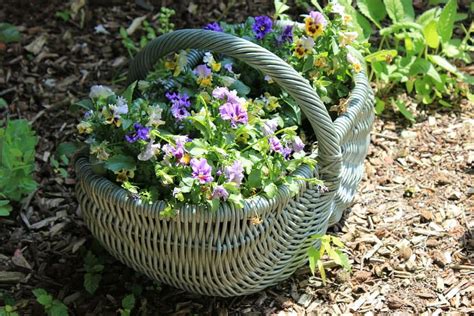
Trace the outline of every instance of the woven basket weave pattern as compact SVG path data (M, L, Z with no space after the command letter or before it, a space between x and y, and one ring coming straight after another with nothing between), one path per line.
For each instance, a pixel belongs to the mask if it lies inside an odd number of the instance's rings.
M196 293L220 296L233 296L253 293L275 284L287 278L306 261L306 251L312 243L309 237L315 234L324 234L329 224L339 220L344 208L351 202L363 170L363 161L367 151L369 131L373 121L372 96L365 74L356 75L356 87L350 97L348 111L333 123L324 105L306 80L278 57L257 45L227 34L200 30L180 30L157 38L138 54L130 67L129 80L143 79L157 60L171 52L189 48L214 51L239 59L269 75L296 100L311 123L318 140L318 168L312 172L308 166L302 166L295 172L298 176L308 178L316 176L324 180L330 191L322 194L318 189L309 185L304 181L299 181L300 194L292 199L288 188L281 186L275 198L269 199L259 196L245 201L243 211L225 203L216 213L190 205L181 208L177 216L169 219L163 218L158 214L165 206L164 200L148 205L142 205L128 198L127 192L105 178L94 174L86 156L76 160L77 186L77 195L85 221L92 233L112 255L134 269L162 282ZM254 222L255 217L261 221Z

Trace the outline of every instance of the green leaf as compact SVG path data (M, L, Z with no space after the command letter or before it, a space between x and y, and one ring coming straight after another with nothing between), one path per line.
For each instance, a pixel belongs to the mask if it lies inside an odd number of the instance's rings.
M0 216L9 216L10 213L12 209L12 206L10 205L8 200L0 200Z
M310 247L307 252L309 261L309 266L311 271L313 275L315 275L316 269L316 265L319 260L319 251L313 247Z
M444 57L437 55L428 55L428 57L430 60L430 61L439 66L447 71L457 75L462 75L459 70L446 59Z
M331 241L338 247L343 248L345 247L341 240L338 238L334 236L331 236Z
M133 94L135 89L137 85L137 81L132 82L127 88L122 94L122 95L127 101L127 102L129 105L132 104L133 98Z
M405 18L405 14L404 7L401 0L384 0L385 7L388 14L393 23L394 22L400 22L404 20Z
M375 62L377 62L386 61L389 56L393 59L393 58L397 56L397 51L395 50L380 50L365 57L365 60L370 63Z
M254 188L258 188L261 187L262 181L262 172L260 168L253 168L248 177L247 183L248 187Z
M274 18L275 20L279 18L278 17L282 18L283 17L283 13L287 11L290 7L284 3L287 1L284 2L279 0L274 0L274 4L275 10Z
M399 32L400 30L409 29L413 29L421 31L423 30L423 27L417 23L408 21L400 21L402 22L397 22L392 24L391 26L381 29L379 33L383 36L391 35L390 34Z
M126 296L122 299L122 308L126 309L131 310L134 308L135 304L135 296L132 294L130 294Z
M439 36L437 30L437 21L433 20L425 26L423 30L423 34L425 38L427 45L432 48L437 49L439 45Z
M305 60L305 62L303 66L302 72L306 72L313 69L314 57L315 56L311 55Z
M409 18L408 19L408 20L413 21L415 17L415 14L413 6L413 0L398 0L401 1L403 8L405 16L406 14L405 19Z
M443 82L439 74L436 70L431 62L425 59L421 58L417 58L415 62L411 65L409 73L410 76L414 76L420 74L424 75L426 74L432 78L434 80L439 83Z
M421 25L425 26L432 21L436 19L435 18L439 9L439 8L436 7L426 11L417 17L416 22L417 23Z
M84 287L89 294L94 294L98 288L101 280L102 279L102 275L94 273L86 273L84 276Z
M402 101L398 100L391 99L393 105L395 105L399 110L405 117L406 118L412 122L415 122L415 119L412 113L407 109L405 105Z
M353 18L356 22L360 28L362 32L360 32L359 30L355 30L361 35L363 34L362 40L363 39L367 39L371 36L373 31L370 23L361 13L357 12L355 12L355 19Z
M122 169L129 170L134 170L136 166L136 164L135 159L129 156L127 156L119 154L112 157L108 160L105 163L105 167L110 170L114 172L119 171Z
M91 99L83 99L71 105L71 111L75 112L76 110L77 112L78 108L82 108L88 110L94 110L94 105Z
M78 151L79 147L78 143L72 142L65 142L60 144L59 144L56 150L56 156L59 157L60 157L64 155L67 157L70 157Z
M16 42L20 41L21 37L20 33L17 28L17 27L11 24L7 23L0 23L0 42L7 43Z
M0 109L3 108L7 107L8 105L8 104L5 99L1 98L0 99Z
M238 208L242 209L244 206L243 202L244 200L241 194L230 194L228 198L228 201L232 203Z
M318 269L321 276L321 278L323 282L324 285L326 285L326 273L324 267L324 266L321 260L318 260L317 263Z
M240 80L236 80L230 85L229 90L236 90L239 96L245 96L249 94L250 92L250 88L241 81Z
M271 184L266 185L263 190L267 196L267 197L271 199L272 198L276 196L278 192L278 187L273 183L269 183Z
M53 300L53 299L51 295L47 293L47 291L41 288L37 288L39 289L35 289L32 291L36 298L37 302L44 306L49 306L52 304Z
M219 208L220 204L220 200L218 199L213 199L211 200L207 200L207 201L212 212L217 212Z
M350 271L351 269L351 265L347 256L347 255L338 249L336 249L335 252L338 258L337 263L341 266L347 271Z
M442 10L439 19L437 27L438 28L438 32L440 35L442 43L447 43L451 38L453 31L457 8L457 0L449 0L448 2Z
M378 116L379 115L384 111L385 107L385 102L380 99L377 96L375 106L375 112Z
M53 305L49 311L48 315L51 316L68 316L68 311L66 305L65 306L62 302L58 300L54 300Z
M380 28L380 22L386 17L387 13L385 9L385 7L382 1L383 0L357 0L357 6L358 6L361 13L363 14L368 18L379 28Z

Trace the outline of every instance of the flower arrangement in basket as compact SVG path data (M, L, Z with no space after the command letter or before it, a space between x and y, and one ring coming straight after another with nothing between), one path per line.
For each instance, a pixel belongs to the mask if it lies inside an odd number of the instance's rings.
M309 12L302 25L288 21L275 21L266 16L249 18L242 26L213 22L202 30L186 30L170 33L149 44L132 64L129 77L132 82L122 94L103 86L92 86L89 99L81 102L88 110L77 128L89 146L89 157L77 159L76 168L79 180L77 192L87 223L96 237L103 242L109 251L126 263L156 279L196 292L226 296L253 292L286 278L304 261L305 250L313 243L307 238L312 234L325 232L336 203L335 196L340 187L341 152L333 124L318 94L328 107L339 112L353 86L353 77L363 70L356 33L350 31L350 21L338 4L331 4L323 10ZM367 90L364 97L356 107L371 107ZM304 127L306 116L316 134L316 140ZM219 280L232 273L235 283ZM362 128L356 134L362 133L366 140L368 131ZM314 144L317 139L319 152Z

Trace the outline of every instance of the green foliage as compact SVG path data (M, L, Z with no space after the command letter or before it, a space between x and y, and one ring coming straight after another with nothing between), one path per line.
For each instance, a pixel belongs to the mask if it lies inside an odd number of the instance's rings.
M90 250L88 252L84 260L84 268L86 272L84 276L84 284L83 282L84 287L89 294L94 294L97 290L100 284L102 277L102 273L104 269L104 265L103 265L101 260L94 255Z
M6 306L0 307L0 316L19 316L18 312L16 312L16 308L13 306L7 304Z
M66 10L62 11L58 11L55 13L55 17L59 18L65 22L68 22L71 18L71 12L69 10Z
M312 240L317 240L321 243L319 249L312 247L308 250L309 261L309 265L312 273L315 274L317 268L321 276L323 283L326 284L326 274L324 266L322 259L325 254L338 265L342 267L347 271L351 271L351 266L349 261L347 255L340 250L345 246L337 237L329 235L316 235L312 236ZM337 248L333 247L336 246Z
M8 216L11 209L8 201L18 201L35 190L37 185L31 176L34 170L35 148L37 142L37 138L26 120L11 120L6 123L6 127L0 129L0 216Z
M8 106L8 104L5 99L1 98L0 99L0 109L4 108Z
M67 316L68 314L67 306L59 300L55 299L45 290L41 288L33 290L33 294L35 295L37 302L43 306L45 311L48 316Z
M122 308L120 309L119 310L120 315L123 316L130 316L131 314L131 312L135 306L135 298L134 294L129 294L122 299Z
M0 23L0 42L7 43L15 42L19 42L21 38L20 32L18 31L17 27L11 24L7 23Z
M444 106L450 106L450 101L459 95L473 99L468 86L473 83L473 78L461 72L447 58L459 59L466 63L471 63L469 52L473 50L471 34L474 28L465 31L465 39L453 39L452 35L457 14L457 7L456 0L449 0L443 8L435 7L415 18L412 1L408 0L399 1L391 0L383 0L384 7L379 0L358 0L357 4L362 13L373 23L378 27L385 21L382 17L385 9L392 23L388 26L380 29L381 40L378 49L365 59L370 66L370 79L375 78L377 90L377 112L381 112L385 106L389 92L398 89L403 89L411 96L423 104L430 104L436 101ZM415 121L414 116L400 100L395 101L390 98L389 103L394 107L410 121Z
M130 56L132 57L137 53L159 34L164 34L173 31L175 26L170 20L175 13L173 9L162 7L157 15L151 21L145 20L142 23L142 34L137 41L130 36L125 28L121 26L119 33L122 39L122 43L129 53ZM153 22L156 18L157 22Z

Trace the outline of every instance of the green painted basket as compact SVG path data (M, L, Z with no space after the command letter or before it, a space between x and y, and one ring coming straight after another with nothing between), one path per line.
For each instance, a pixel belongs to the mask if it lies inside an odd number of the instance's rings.
M307 261L307 249L314 243L309 237L315 234L324 234L329 226L339 221L343 211L351 202L363 173L363 165L369 143L369 134L373 120L373 95L364 72L355 75L355 87L350 95L347 111L333 122L321 100L305 79L286 63L268 50L248 41L228 34L202 30L187 29L162 35L151 42L136 56L130 67L129 80L143 79L158 59L172 52L188 48L221 53L240 60L268 75L295 99L310 122L318 141L317 157L319 164L315 172L303 164L295 171L299 176L308 178L316 176L323 180L329 191L324 192L300 180L300 194L292 199L288 188L281 186L278 194L273 200L260 196L246 200L244 210L225 204L216 212L211 212L194 205L186 205L180 209L177 216L172 218L163 218L159 212L166 206L164 201L143 205L129 198L126 191L104 177L93 173L87 156L81 156L76 160L75 167L78 180L76 190L84 219L93 234L112 255L130 267L164 283L195 293L217 296L235 296L253 293L275 284L287 278ZM259 222L252 221L256 217L260 218Z

